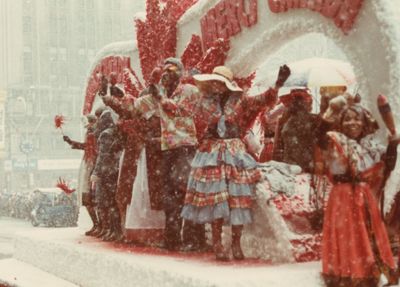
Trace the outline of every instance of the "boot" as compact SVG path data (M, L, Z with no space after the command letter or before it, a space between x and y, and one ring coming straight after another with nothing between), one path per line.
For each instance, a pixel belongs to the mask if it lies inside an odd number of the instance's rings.
M119 204L118 206L119 216L119 228L118 226L119 232L117 239L116 237L116 242L126 244L128 243L128 241L125 235L125 227L126 211L127 207L128 206ZM117 202L118 204L118 201Z
M104 232L103 231L104 225L104 219L100 210L101 209L95 208L96 214L97 214L98 224L96 229L92 232L91 236L96 237L98 237L100 233Z
M189 220L185 220L183 225L182 232L182 246L183 244L182 251L185 252L203 252L212 250L212 248L207 247L205 235L205 228L204 224L198 224L193 222Z
M110 231L107 235L102 238L104 240L102 241L110 242L115 241L118 237L120 233L119 229L120 225L120 221L119 214L115 207L110 209Z
M180 234L181 232L182 222L182 218L181 218L179 213L175 210L165 210L165 214L166 218L164 233L164 248L170 251L176 251L180 250L182 243Z
M224 250L222 243L222 239L221 237L222 233L222 229L223 219L218 219L212 222L212 231L213 247L216 258L216 260L221 261L228 261L229 257Z
M116 237L116 242L124 244L128 244L129 242L129 241L126 236L125 225L125 217L123 217L121 216L119 228L119 233L117 239Z
M89 231L85 232L85 235L88 236L92 236L94 232L98 229L99 222L98 221L96 212L93 206L88 206L86 207L90 217L93 223L93 226Z
M231 245L232 250L232 254L234 259L239 260L243 260L244 258L244 256L241 248L241 244L240 242L242 233L243 225L233 225L232 228L232 247Z
M101 238L101 239L111 232L110 219L109 211L105 210L102 210L100 213L100 215L102 219L103 223L102 227L102 231L97 235L97 238Z
M108 233L105 234L101 239L106 242L111 242L116 240L117 239L117 235L114 229L112 228L111 228Z

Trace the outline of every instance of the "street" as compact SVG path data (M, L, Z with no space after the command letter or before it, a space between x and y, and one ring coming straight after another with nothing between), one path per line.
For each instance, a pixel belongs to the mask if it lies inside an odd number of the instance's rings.
M20 231L26 231L34 228L29 221L18 219L8 217L0 216L0 260L5 258L9 258L13 256L14 247L13 242L16 234Z

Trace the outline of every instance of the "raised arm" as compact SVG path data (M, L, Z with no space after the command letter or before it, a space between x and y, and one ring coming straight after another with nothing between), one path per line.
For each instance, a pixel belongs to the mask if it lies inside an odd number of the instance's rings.
M134 108L134 98L133 98L126 96L122 99L119 99L115 97L108 95L101 97L105 105L108 106L114 111L122 118L128 119L132 117L132 111Z
M243 120L242 126L246 129L250 128L256 117L262 112L268 109L273 107L276 103L278 94L278 90L282 87L290 75L291 73L290 69L286 64L280 67L277 79L274 88L270 88L264 92L258 95L254 96L248 96L246 95L242 97L241 108L243 116L242 118Z
M84 150L86 145L84 144L86 143L74 141L69 138L68 136L63 136L63 140L69 144L72 149L75 149Z

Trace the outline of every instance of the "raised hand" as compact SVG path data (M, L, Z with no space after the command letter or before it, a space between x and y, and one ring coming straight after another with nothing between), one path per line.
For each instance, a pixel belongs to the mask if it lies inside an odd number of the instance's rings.
M103 96L107 94L108 84L108 80L106 76L102 75L100 81L99 92L100 96Z
M290 76L291 72L290 68L285 64L286 65L280 66L278 76L275 84L277 88L278 88L282 87L288 78Z
M72 142L70 138L68 136L64 135L63 138L64 141L68 143L71 143Z

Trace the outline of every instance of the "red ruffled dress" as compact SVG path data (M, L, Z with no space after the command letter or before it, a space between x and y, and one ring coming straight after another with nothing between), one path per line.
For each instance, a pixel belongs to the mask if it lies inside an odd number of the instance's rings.
M360 286L356 284L369 284L366 286L377 286L381 272L387 274L390 270L394 270L395 265L387 234L372 187L373 183L380 182L383 172L384 164L380 161L383 150L367 136L359 142L348 138L343 134L336 132L327 132L330 141L328 151L328 167L333 186L327 205L324 217L322 253L323 276L327 286Z

